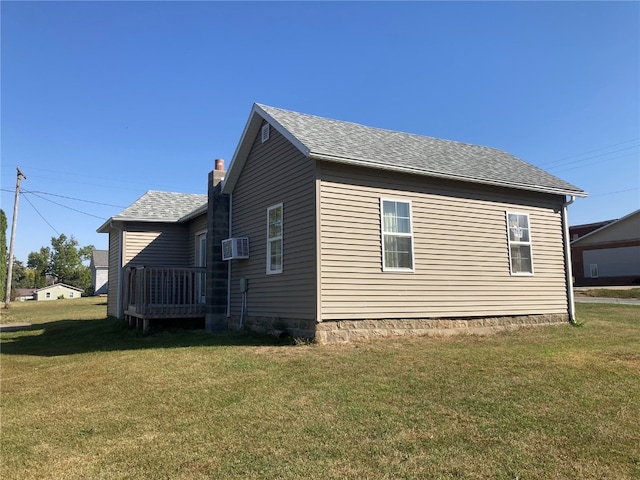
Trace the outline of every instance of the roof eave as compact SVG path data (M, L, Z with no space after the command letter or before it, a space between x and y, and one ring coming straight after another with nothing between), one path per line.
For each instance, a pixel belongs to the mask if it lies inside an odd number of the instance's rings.
M177 222L179 223L183 223L193 219L206 213L208 209L208 203L205 203L203 206L199 207L195 210L188 214L180 218Z
M445 174L437 172L426 171L421 169L402 166L385 164L351 158L335 156L319 153L311 152L310 158L318 160L354 165L383 170L414 174L429 177L445 179L485 185L497 186L501 187L552 194L563 195L570 195L578 197L588 197L587 193L581 190L574 190L523 184L515 182L504 182L493 180L457 175Z

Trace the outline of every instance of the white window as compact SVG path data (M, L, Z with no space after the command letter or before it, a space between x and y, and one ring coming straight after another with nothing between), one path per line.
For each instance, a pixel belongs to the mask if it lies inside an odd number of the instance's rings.
M267 233L266 274L275 274L282 273L283 269L283 203L267 208Z
M73 298L74 296L74 292L69 292L69 298Z
M45 298L46 297L47 299L51 298L51 294L50 292L46 292Z
M511 274L516 275L529 275L533 274L532 244L530 229L529 215L525 214L506 212L507 222L510 264Z
M410 202L397 200L381 199L381 219L382 241L382 257L383 271L413 271L414 267L411 210L411 206Z

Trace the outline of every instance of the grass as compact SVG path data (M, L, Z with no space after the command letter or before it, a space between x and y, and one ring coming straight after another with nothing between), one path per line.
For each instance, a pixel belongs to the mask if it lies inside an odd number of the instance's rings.
M387 339L340 346L297 345L266 337L243 334L210 335L195 331L164 331L142 338L115 319L105 319L105 300L84 299L71 301L17 304L3 314L3 322L31 322L29 330L1 333L1 478L24 479L137 478L180 479L230 478L289 479L305 478L342 479L494 478L498 479L587 478L640 478L640 306L577 304L581 327L552 326L481 337Z
M577 292L577 295L592 297L621 298L640 298L640 288L618 289L613 289L593 288Z

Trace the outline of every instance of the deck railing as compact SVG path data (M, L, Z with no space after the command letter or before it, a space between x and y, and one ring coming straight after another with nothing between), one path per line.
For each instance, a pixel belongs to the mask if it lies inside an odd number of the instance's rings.
M124 287L124 305L125 315L143 319L166 318L189 318L205 316L205 267L131 267L126 269Z

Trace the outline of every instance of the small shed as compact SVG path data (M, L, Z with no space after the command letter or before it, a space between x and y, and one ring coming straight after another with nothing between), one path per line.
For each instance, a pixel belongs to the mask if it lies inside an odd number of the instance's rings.
M79 288L61 283L56 284L41 288L34 291L33 295L35 301L55 300L62 296L64 299L71 299L80 298L84 291Z

